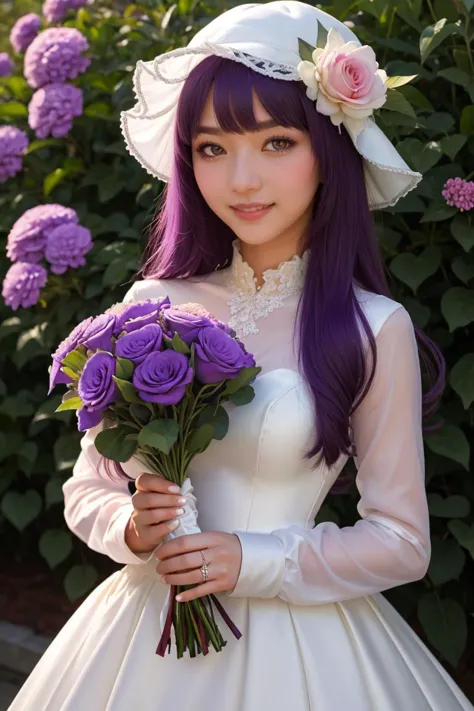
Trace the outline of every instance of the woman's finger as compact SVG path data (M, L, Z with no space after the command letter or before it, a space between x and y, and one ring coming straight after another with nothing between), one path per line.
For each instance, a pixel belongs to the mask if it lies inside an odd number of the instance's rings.
M200 569L203 564L202 556L198 552L194 552L173 557L160 562L157 568L157 572L161 575L165 575L186 570ZM206 551L204 553L208 566L210 563L210 557Z
M131 501L135 509L143 510L156 508L183 507L186 503L186 499L177 495L142 492L136 492L132 497Z
M215 579L214 581L209 581L189 590L181 592L176 599L179 602L187 602L213 593L220 592L224 591L224 585Z
M198 569L185 572L170 574L161 577L164 583L168 585L183 585L200 584L204 582L202 572ZM215 579L212 574L210 567L209 572L209 580L213 580Z
M142 525L154 525L161 522L170 520L179 519L183 514L183 509L178 509L165 508L161 509L152 509L140 511L140 521Z

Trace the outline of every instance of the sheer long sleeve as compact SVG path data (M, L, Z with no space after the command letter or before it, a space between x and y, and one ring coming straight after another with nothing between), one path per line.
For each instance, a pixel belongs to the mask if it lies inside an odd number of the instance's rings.
M69 529L92 549L106 555L119 564L140 564L151 559L154 552L139 554L132 553L125 541L125 530L129 519L134 510L126 480L112 479L106 474L101 456L94 444L95 437L102 428L102 423L84 433L81 442L81 452L73 468L73 474L63 485L65 507L64 516ZM124 296L124 302L134 301L134 286Z
M278 597L292 604L304 605L325 604L372 594L421 578L425 575L430 557L429 517L425 489L424 457L421 424L421 373L414 330L410 315L400 306L386 321L377 336L377 363L375 376L368 393L351 418L357 453L357 486L360 496L358 511L361 517L353 526L341 527L332 522L322 522L312 529L292 526L265 534L235 531L241 541L243 557L239 579L230 597Z

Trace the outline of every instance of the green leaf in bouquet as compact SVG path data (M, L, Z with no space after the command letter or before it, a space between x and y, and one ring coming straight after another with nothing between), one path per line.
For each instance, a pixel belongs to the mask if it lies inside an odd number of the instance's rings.
M150 447L158 450L168 455L172 447L177 441L180 430L179 424L174 419L158 419L152 421L139 432L138 439L139 445L143 447Z
M62 366L60 370L68 376L74 380L78 380L79 375L76 371L64 366Z
M134 370L134 365L132 361L125 358L117 357L117 362L116 375L119 379L124 380L130 380L133 374Z
M95 437L94 444L100 454L107 458L117 462L127 462L136 450L136 441L127 439L127 436L133 432L125 425L119 425L117 426L103 430Z
M150 406L144 405L145 404L131 403L129 409L130 413L133 418L142 424L147 424L153 416L153 408L150 402Z
M250 367L248 368L243 368L238 377L232 380L228 380L226 384L225 388L222 394L225 395L229 395L234 393L250 384L257 376L261 372L261 367Z
M207 423L202 425L192 432L191 436L186 443L186 448L189 453L196 454L205 451L214 437L214 429L213 424Z
M61 403L55 411L56 412L60 412L68 410L76 410L83 407L83 402L81 398L77 396L78 397L73 397L69 398Z
M230 395L229 398L234 404L239 406L249 404L253 400L255 396L255 391L249 384L236 392Z
M217 440L222 440L228 432L229 424L229 417L226 410L222 406L216 407L213 405L207 405L202 411L196 420L196 424L198 427L204 424L209 424L213 426L214 432L213 438Z
M72 370L77 372L79 376L87 361L87 357L85 353L84 348L81 346L70 352L62 361L62 365L67 367Z
M164 335L164 339L168 348L172 349L176 352L188 355L191 353L191 349L188 346L180 337L177 332L174 332L174 335L172 339Z
M112 376L126 402L133 403L141 403L142 401L132 383L115 376Z

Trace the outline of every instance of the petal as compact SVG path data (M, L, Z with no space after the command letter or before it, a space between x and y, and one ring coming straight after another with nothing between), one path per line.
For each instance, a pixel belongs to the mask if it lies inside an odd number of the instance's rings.
M315 65L316 65L324 51L322 48L317 48L313 51L312 56L312 58Z
M356 119L362 119L367 118L373 114L373 108L357 108L357 109L352 106L345 105L341 105L341 109L344 113L346 115L351 118Z
M317 88L317 84L315 74L315 64L305 60L298 63L297 70L303 82L309 87L313 88Z
M332 51L338 49L343 46L344 46L345 42L343 38L336 29L330 28L328 33L327 42L325 49L325 51Z
M368 45L364 45L359 47L351 52L351 56L356 57L358 61L362 61L369 65L373 65L374 73L378 68L378 64L374 50Z
M386 71L382 69L378 69L376 73L381 79L384 84L385 84L388 78Z
M319 91L318 93L318 88L308 87L306 91L306 96L312 101L316 101Z
M326 98L321 91L318 95L316 107L318 112L324 115L330 116L335 114L339 112L339 107L337 103L332 102Z

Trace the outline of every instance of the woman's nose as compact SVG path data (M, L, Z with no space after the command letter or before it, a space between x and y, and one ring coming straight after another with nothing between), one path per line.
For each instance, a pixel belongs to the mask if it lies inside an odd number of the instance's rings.
M232 186L235 191L240 192L245 192L251 190L255 190L261 187L262 183L262 177L254 160L247 156L243 156L236 159L234 163L232 177Z

